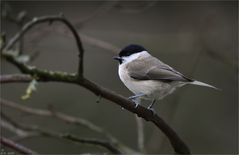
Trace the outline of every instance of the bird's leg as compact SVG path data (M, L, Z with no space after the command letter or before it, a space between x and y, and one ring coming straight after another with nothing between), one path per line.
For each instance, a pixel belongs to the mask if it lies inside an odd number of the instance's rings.
M141 100L138 98L134 99L133 101L135 104L135 108L139 107L137 106L140 105Z
M153 99L151 103L148 107L147 109L151 110L153 113L154 114L156 114L155 110L153 108L154 103L155 105L156 99Z
M140 103L140 98L138 97L141 97L145 95L146 94L140 93L133 96L130 96L129 99L133 101L135 104L135 108L137 108Z
M153 109L153 106L156 101L154 98L151 103L148 107L148 109Z

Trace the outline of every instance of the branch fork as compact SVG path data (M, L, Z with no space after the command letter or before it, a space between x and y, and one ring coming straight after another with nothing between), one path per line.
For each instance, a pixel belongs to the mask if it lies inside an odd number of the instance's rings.
M95 83L89 80L84 77L83 62L84 51L82 43L77 31L71 23L62 15L54 15L52 16L48 16L36 17L32 20L24 25L20 31L9 41L3 49L4 52L1 51L1 55L8 61L13 64L23 73L31 76L31 78L28 76L23 79L23 83L24 82L30 81L33 77L37 77L37 81L45 82L49 81L56 82L62 82L80 85L85 88L97 95L109 100L115 103L140 117L142 117L144 120L152 122L155 125L166 135L170 142L173 148L175 153L182 154L190 154L190 150L187 146L176 133L167 123L156 114L153 113L149 110L139 105L136 109L134 103L130 101L126 98L110 90L98 85ZM27 65L17 61L15 57L7 53L15 44L17 42L24 36L24 34L37 24L47 22L51 23L56 21L61 22L67 26L72 33L75 39L78 50L78 54L79 60L78 65L78 69L76 74L71 74L63 72L59 72L37 69L39 68L33 67L33 68ZM7 81L18 81L22 79L15 79L9 80ZM1 77L1 83L3 79L5 78Z

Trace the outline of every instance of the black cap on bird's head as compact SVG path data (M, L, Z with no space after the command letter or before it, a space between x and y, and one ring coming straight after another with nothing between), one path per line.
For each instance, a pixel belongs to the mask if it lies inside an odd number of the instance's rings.
M133 44L131 44L127 46L120 51L119 55L120 57L129 56L132 54L137 53L144 51L145 51L147 50L143 47L139 45Z
M142 46L134 44L131 44L127 46L120 51L119 56L114 57L114 59L119 61L120 65L121 64L123 60L122 57L126 57L136 53L143 52L141 51L146 51L146 49Z

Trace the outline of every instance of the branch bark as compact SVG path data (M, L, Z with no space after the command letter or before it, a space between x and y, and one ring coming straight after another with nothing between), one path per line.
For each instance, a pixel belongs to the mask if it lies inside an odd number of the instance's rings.
M35 18L24 26L21 31L14 36L10 41L5 48L5 52L2 53L2 56L6 58L9 62L15 65L22 73L30 75L35 78L39 81L43 81L62 82L80 85L85 88L97 95L109 100L117 104L127 110L143 118L147 121L149 121L155 124L168 138L173 148L175 153L184 154L190 154L189 148L187 146L180 138L172 128L162 119L158 115L153 113L149 110L139 105L136 109L134 103L130 101L126 98L110 90L98 85L95 83L83 77L83 53L84 53L80 39L73 26L64 17L60 16L45 16L43 17ZM72 32L75 37L79 51L79 65L78 74L70 74L62 72L56 72L44 70L37 69L36 67L32 67L22 63L18 62L15 57L6 51L11 48L18 40L19 42L20 37L26 33L30 28L39 23L46 22L51 22L53 21L60 21L67 25Z
M25 130L25 132L27 132L31 131L35 133L38 133L38 135L43 135L41 136L56 138L61 139L65 139L74 142L82 144L89 144L97 146L99 146L108 150L112 153L117 154L122 154L121 151L109 142L108 141L104 141L97 139L92 139L80 138L74 135L68 134L62 134L46 130L44 130L36 126L30 126L21 124L12 120L10 120L9 123L21 130ZM4 145L11 147L21 153L26 154L36 154L36 153L25 147L24 147L9 139L3 137L3 143L1 138L1 143ZM29 133L28 133L29 135L31 134ZM5 139L6 139L8 140L6 141ZM10 119L9 117L8 120ZM35 134L34 136L36 136Z
M129 148L123 144L109 133L98 126L87 120L77 117L72 116L59 112L55 110L47 110L31 108L26 106L9 101L4 99L0 99L0 105L15 109L25 113L38 116L49 117L54 117L59 120L70 124L77 125L85 127L94 132L101 134L107 138L111 144L112 145L117 146L118 149L122 151L121 152L128 154L129 153L135 153L137 152Z
M30 75L20 74L10 74L8 75L0 75L0 82L1 84L8 83L13 83L22 82L26 82L26 83L31 81L33 79Z
M83 76L83 59L84 51L81 40L76 30L72 24L62 15L56 15L52 16L48 16L36 17L32 20L24 25L20 31L9 41L4 49L7 50L8 50L13 47L16 42L19 41L26 32L36 25L40 23L49 22L50 24L55 21L59 21L66 25L72 33L74 37L75 38L79 53L79 61L78 70L78 74L80 77Z
M9 139L4 137L0 137L0 143L5 146L9 147L14 150L15 150L20 153L23 154L29 155L33 155L38 154L28 148L26 148L26 147L19 144Z

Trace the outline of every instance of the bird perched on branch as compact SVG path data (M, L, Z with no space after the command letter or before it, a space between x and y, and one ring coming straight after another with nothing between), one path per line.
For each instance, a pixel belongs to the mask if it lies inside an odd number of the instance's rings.
M190 84L204 86L212 88L217 89L217 88L211 85L195 80L189 78L184 75L158 59L149 54L145 48L139 45L129 45L121 50L118 56L116 56L113 58L119 62L118 73L121 80L129 90L133 92L135 95L128 98L136 103L135 107L137 107L140 103L138 99L142 98L152 100L152 101L148 108L149 109L153 110L153 106L156 101L162 99L166 96L172 93L176 88L181 87L187 84Z

